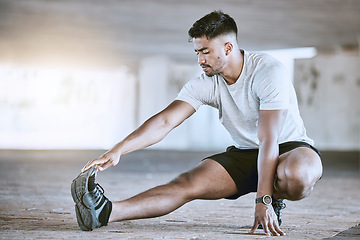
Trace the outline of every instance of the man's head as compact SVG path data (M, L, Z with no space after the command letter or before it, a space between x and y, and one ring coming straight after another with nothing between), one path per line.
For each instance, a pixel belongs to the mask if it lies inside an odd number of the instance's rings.
M233 18L226 14L221 11L213 11L195 22L188 32L189 36L189 41L191 41L195 38L199 38L205 36L209 40L210 40L219 36L222 35L234 34L237 39L237 27L236 23Z
M190 41L194 43L194 49L198 56L198 62L207 76L211 76L223 72L229 64L230 57L234 47L237 48L237 27L235 21L228 15L220 11L213 11L195 22L188 32Z

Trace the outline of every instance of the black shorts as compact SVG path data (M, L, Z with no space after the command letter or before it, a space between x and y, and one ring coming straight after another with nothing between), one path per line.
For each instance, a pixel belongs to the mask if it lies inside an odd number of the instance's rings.
M238 189L238 193L232 196L227 197L227 199L236 199L242 196L251 192L256 192L257 190L258 175L257 168L258 149L239 149L233 146L229 146L225 152L208 157L205 159L212 159L216 161L222 165L227 171L234 181ZM294 141L284 143L279 144L279 155L287 152L299 147L307 147L313 150L321 157L319 150L307 143L304 142Z

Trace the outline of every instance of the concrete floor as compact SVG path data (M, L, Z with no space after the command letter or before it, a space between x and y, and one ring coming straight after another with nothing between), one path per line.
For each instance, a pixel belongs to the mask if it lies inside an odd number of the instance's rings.
M254 194L250 194L237 200L197 201L191 202L167 216L153 219L126 221L109 225L91 232L83 232L78 228L74 212L74 206L70 193L71 180L77 176L82 166L89 160L97 157L103 151L11 151L1 150L0 155L0 239L7 239L261 239L266 237L260 229L253 235L248 234L253 222ZM324 157L325 172L322 179L308 198L297 202L286 201L288 207L284 211L282 228L287 234L283 239L319 239L328 238L359 224L360 220L360 178L358 161L347 161L343 154L329 154ZM118 200L126 198L156 185L167 182L182 172L191 168L210 153L196 152L180 152L144 150L124 156L118 166L99 174L97 180L103 187L110 200Z

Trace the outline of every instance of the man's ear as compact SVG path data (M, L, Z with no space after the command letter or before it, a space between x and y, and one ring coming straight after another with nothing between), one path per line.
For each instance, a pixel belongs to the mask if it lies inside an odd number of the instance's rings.
M230 54L233 49L234 46L233 45L231 42L226 42L224 46L226 56Z

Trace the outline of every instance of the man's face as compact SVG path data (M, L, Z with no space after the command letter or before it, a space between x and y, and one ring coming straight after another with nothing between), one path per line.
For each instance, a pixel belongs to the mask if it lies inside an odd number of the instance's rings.
M193 39L195 53L198 55L198 62L207 76L211 77L222 72L225 66L226 61L225 60L225 53L224 44L222 38L207 39L205 35L202 37Z

